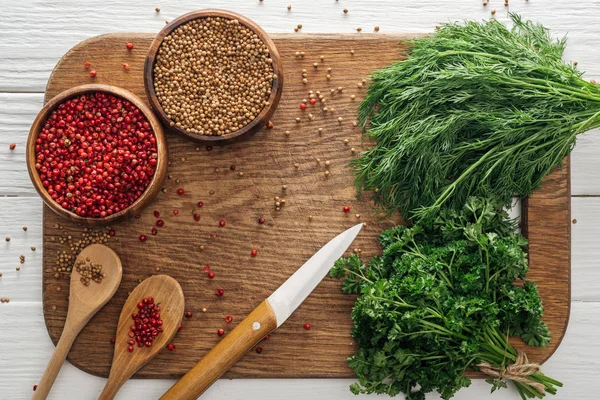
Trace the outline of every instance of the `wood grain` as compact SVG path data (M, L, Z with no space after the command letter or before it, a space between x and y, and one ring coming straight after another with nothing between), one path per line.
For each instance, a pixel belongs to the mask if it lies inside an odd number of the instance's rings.
M167 346L175 335L183 317L185 301L181 287L176 280L166 275L157 275L146 279L135 288L129 296L121 311L116 336L113 360L108 380L98 400L109 400L113 399L122 385L140 368L148 362ZM128 352L128 342L132 339L129 335L131 326L133 325L132 314L139 313L137 303L149 297L153 297L155 302L160 308L159 314L163 323L163 332L156 336L150 348L134 346L134 352Z
M200 396L221 376L227 371L245 354L257 343L277 328L277 320L274 312L267 300L264 300L245 318L220 342L212 349L166 393L159 400L194 400Z
M26 145L27 169L31 180L36 190L47 206L58 214L74 221L92 226L114 223L134 216L153 200L161 189L166 176L168 157L167 145L162 126L150 107L137 96L127 90L114 86L102 84L84 84L64 90L46 102L36 117L31 127ZM128 207L104 218L93 218L83 217L62 207L58 202L54 201L44 186L35 166L37 162L35 151L36 141L45 123L52 112L61 104L67 100L84 94L97 92L106 93L127 100L140 110L148 121L155 137L158 158L154 174L144 193Z
M42 400L47 397L56 378L76 338L82 329L95 314L112 298L120 284L122 276L122 265L120 259L113 250L101 244L93 244L82 250L76 260L87 260L102 266L102 272L106 274L100 283L91 282L88 286L81 282L81 275L75 271L71 274L70 283L68 311L65 324L56 348L49 362L36 390L33 394L33 400Z
M356 107L365 92L356 85L372 71L402 57L404 46L398 45L401 35L295 35L272 35L282 56L286 85L279 107L273 118L276 128L259 132L250 140L207 149L167 131L171 163L165 193L161 193L140 217L114 226L118 241L111 244L123 260L125 268L123 284L114 298L83 331L70 356L71 363L90 373L107 376L112 351L109 341L115 328L120 307L138 280L156 273L155 266L180 281L187 300L186 309L194 313L194 317L183 321L184 329L175 337L176 353L164 352L136 373L138 377L164 378L181 376L218 342L217 328L230 330L318 249L338 233L360 221L368 222L354 245L367 258L380 252L376 236L395 221L380 221L370 213L369 196L357 201L348 164L353 155L350 148L364 149L359 129L352 127ZM350 336L352 297L340 294L340 282L326 278L284 325L262 344L262 355L251 351L227 373L225 377L352 377L345 359L357 349ZM544 361L563 336L568 317L569 293L568 234L559 239L568 228L569 211L568 175L559 171L528 204L531 209L544 210L546 202L556 206L557 218L548 221L540 212L528 216L528 231L555 238L552 254L540 252L534 242L531 247L531 274L537 274L543 295L555 296L547 305L547 320L553 329L553 344L545 349L526 349L533 361ZM143 97L143 65L145 53L152 40L150 34L112 34L93 38L75 47L59 62L48 83L46 97L89 80L82 63L89 60L98 72L97 82L119 85ZM44 307L46 322L51 336L55 341L64 322L66 298L53 288L63 282L44 272ZM59 222L64 225L63 231L79 234L81 228L44 212L45 268L52 265L54 255L62 246L47 239L62 233L53 227ZM308 94L308 90L320 90L326 97L326 106L336 108L334 113L319 111L315 105L302 112L298 105ZM148 234L156 219L152 214L153 209L159 211L165 223L156 237ZM208 263L216 275L214 280L208 280L202 269ZM287 199L280 212L275 211L274 196ZM301 68L309 70L309 85L302 85ZM342 94L330 95L329 89L344 86ZM220 299L213 294L219 286L226 291ZM295 58L295 51L306 51L305 59ZM132 41L136 48L128 53L124 45ZM330 82L325 79L327 67L333 68ZM147 234L148 242L139 243L138 235ZM228 325L223 318L231 314L235 321ZM130 63L131 71L123 71L122 62ZM175 194L178 187L186 189L183 197ZM351 213L341 212L344 205L351 205ZM267 220L263 226L256 222L261 215ZM302 328L304 322L313 325L309 332ZM223 229L217 225L222 218L228 223ZM249 256L252 248L258 249L258 257ZM202 214L199 222L194 221L192 213ZM320 63L316 71L312 67L313 61ZM205 202L202 208L195 207L198 201ZM322 136L317 133L320 126L325 130ZM310 112L316 117L311 121L307 118Z
M263 108L252 122L234 132L215 136L195 134L174 126L172 130L200 142L211 142L229 141L256 133L268 122L276 110L282 95L283 85L283 73L281 59L277 48L265 31L256 23L243 15L224 10L210 9L189 12L173 20L158 33L151 44L144 65L144 81L148 100L162 122L167 126L172 122L163 109L154 89L154 68L157 54L165 37L181 26L199 18L216 17L228 19L236 19L243 25L253 31L269 50L269 56L272 60L273 74L278 77L272 81L271 92L268 100L269 105Z

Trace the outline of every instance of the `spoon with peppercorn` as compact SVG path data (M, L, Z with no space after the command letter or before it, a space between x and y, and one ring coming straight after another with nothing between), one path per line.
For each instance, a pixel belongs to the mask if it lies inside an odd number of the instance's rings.
M98 400L108 400L113 399L120 388L132 375L153 358L170 342L177 332L184 314L184 295L179 283L172 277L165 275L157 275L146 279L131 292L121 311L115 341L113 360L108 380Z
M100 244L92 244L82 250L76 259L70 278L69 301L66 321L60 339L32 398L34 400L42 400L47 397L56 378L78 334L89 321L114 295L121 281L122 273L122 264L117 254L107 246Z

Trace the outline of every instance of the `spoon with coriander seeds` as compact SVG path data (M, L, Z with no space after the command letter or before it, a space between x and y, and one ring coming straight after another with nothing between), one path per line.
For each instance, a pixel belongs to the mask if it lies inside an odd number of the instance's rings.
M69 301L67 316L62 333L55 350L33 395L32 400L42 400L47 397L56 378L76 338L82 329L97 312L112 298L120 284L122 276L122 264L117 254L107 246L100 244L92 244L82 250L76 259L70 278Z
M113 360L108 380L98 400L109 400L114 398L120 388L132 375L153 358L170 342L177 332L184 314L184 295L179 283L172 277L165 275L157 275L146 279L137 286L130 294L121 311L115 341Z

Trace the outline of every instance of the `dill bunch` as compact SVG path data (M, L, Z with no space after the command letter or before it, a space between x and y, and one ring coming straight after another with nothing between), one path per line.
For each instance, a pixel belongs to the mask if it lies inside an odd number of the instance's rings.
M389 214L398 211L415 221L433 218L442 206L459 209L470 196L490 198L495 202L508 205L514 196L524 197L538 187L544 177L572 151L578 134L600 126L600 88L582 79L582 72L561 60L567 41L553 39L545 27L512 14L513 27L509 28L495 21L443 25L435 34L410 41L408 58L374 73L366 97L359 107L358 117L366 136L373 138L376 143L353 162L357 190L373 190L375 203Z

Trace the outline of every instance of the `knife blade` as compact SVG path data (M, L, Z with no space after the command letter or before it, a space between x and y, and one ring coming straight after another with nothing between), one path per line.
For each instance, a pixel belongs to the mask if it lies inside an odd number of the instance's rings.
M198 397L224 373L232 367L243 355L268 334L282 325L297 308L310 294L333 266L334 262L341 257L357 236L363 225L358 224L336 236L319 250L266 299L258 306L227 335L189 371L162 396L159 400L192 400Z

